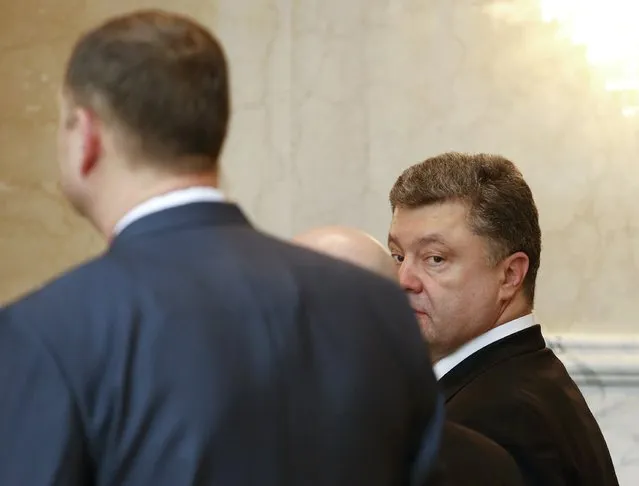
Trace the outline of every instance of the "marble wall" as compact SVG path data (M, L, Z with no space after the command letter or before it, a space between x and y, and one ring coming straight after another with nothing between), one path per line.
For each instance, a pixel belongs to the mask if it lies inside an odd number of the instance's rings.
M386 195L395 178L406 166L444 150L496 151L518 162L536 193L544 235L544 248L538 295L538 316L548 330L615 333L634 332L634 317L639 311L639 206L635 203L639 174L635 161L637 120L623 118L618 101L604 90L596 72L588 66L582 49L556 37L556 27L541 22L536 0L498 3L516 8L495 10L496 2L433 0L129 0L26 0L2 3L0 21L0 252L0 301L6 301L63 268L101 250L102 244L87 225L71 214L57 193L54 157L55 93L64 59L78 31L109 15L138 7L158 6L188 12L215 30L226 45L232 68L235 112L230 139L224 155L225 187L231 196L241 202L258 226L284 237L315 224L339 223L359 226L384 239L389 217Z

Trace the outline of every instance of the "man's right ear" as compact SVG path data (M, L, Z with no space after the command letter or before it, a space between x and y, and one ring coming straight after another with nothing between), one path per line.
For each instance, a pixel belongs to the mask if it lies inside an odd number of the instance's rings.
M76 130L80 139L82 155L80 170L82 176L87 176L95 167L102 151L102 141L100 127L100 123L96 115L90 111L84 108L75 108L70 115L75 119Z

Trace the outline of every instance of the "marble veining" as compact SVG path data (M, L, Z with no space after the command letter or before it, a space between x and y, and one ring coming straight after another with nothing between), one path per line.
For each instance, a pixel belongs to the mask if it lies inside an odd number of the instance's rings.
M226 46L232 72L234 118L222 160L224 188L232 199L239 200L257 226L284 238L313 225L332 223L358 226L384 241L389 221L388 190L399 173L411 164L445 150L500 152L517 162L532 187L539 207L544 243L536 306L540 318L551 332L633 332L632 318L639 310L639 207L634 200L639 188L637 120L622 117L619 100L603 89L599 74L587 63L584 50L557 36L556 26L542 22L537 0L504 1L394 0L254 0L185 0L176 4L167 0L90 1L64 0L54 5L44 0L14 1L0 20L0 86L4 104L0 117L0 182L13 188L14 203L5 192L0 193L0 253L7 254L44 251L65 256L45 261L32 255L0 259L0 301L9 299L74 261L79 261L101 249L86 225L79 224L72 230L83 233L64 241L49 230L51 222L69 211L63 203L37 191L56 180L55 148L56 92L68 50L78 33L109 15L142 7L168 8L191 14L216 31ZM32 224L34 216L44 224Z

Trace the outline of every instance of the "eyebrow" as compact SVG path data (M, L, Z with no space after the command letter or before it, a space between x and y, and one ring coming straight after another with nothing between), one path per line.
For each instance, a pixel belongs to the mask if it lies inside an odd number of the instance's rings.
M421 237L416 240L412 243L412 246L423 247L432 244L446 244L446 240L440 233L434 233L429 235ZM388 235L388 245L395 244L393 245L399 246L397 239L392 235Z

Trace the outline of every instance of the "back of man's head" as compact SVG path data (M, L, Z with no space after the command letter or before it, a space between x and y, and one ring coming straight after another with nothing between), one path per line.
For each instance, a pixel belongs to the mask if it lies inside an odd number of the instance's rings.
M300 245L335 258L346 261L393 280L397 278L396 267L387 249L371 236L364 232L356 229L338 226L327 226L313 229L294 237L293 241Z
M67 65L62 93L73 105L87 109L97 114L101 121L117 127L132 159L151 162L163 171L171 173L186 173L214 170L226 135L230 106L226 58L221 46L211 33L191 19L175 14L154 10L136 12L111 19L82 36L76 44Z

